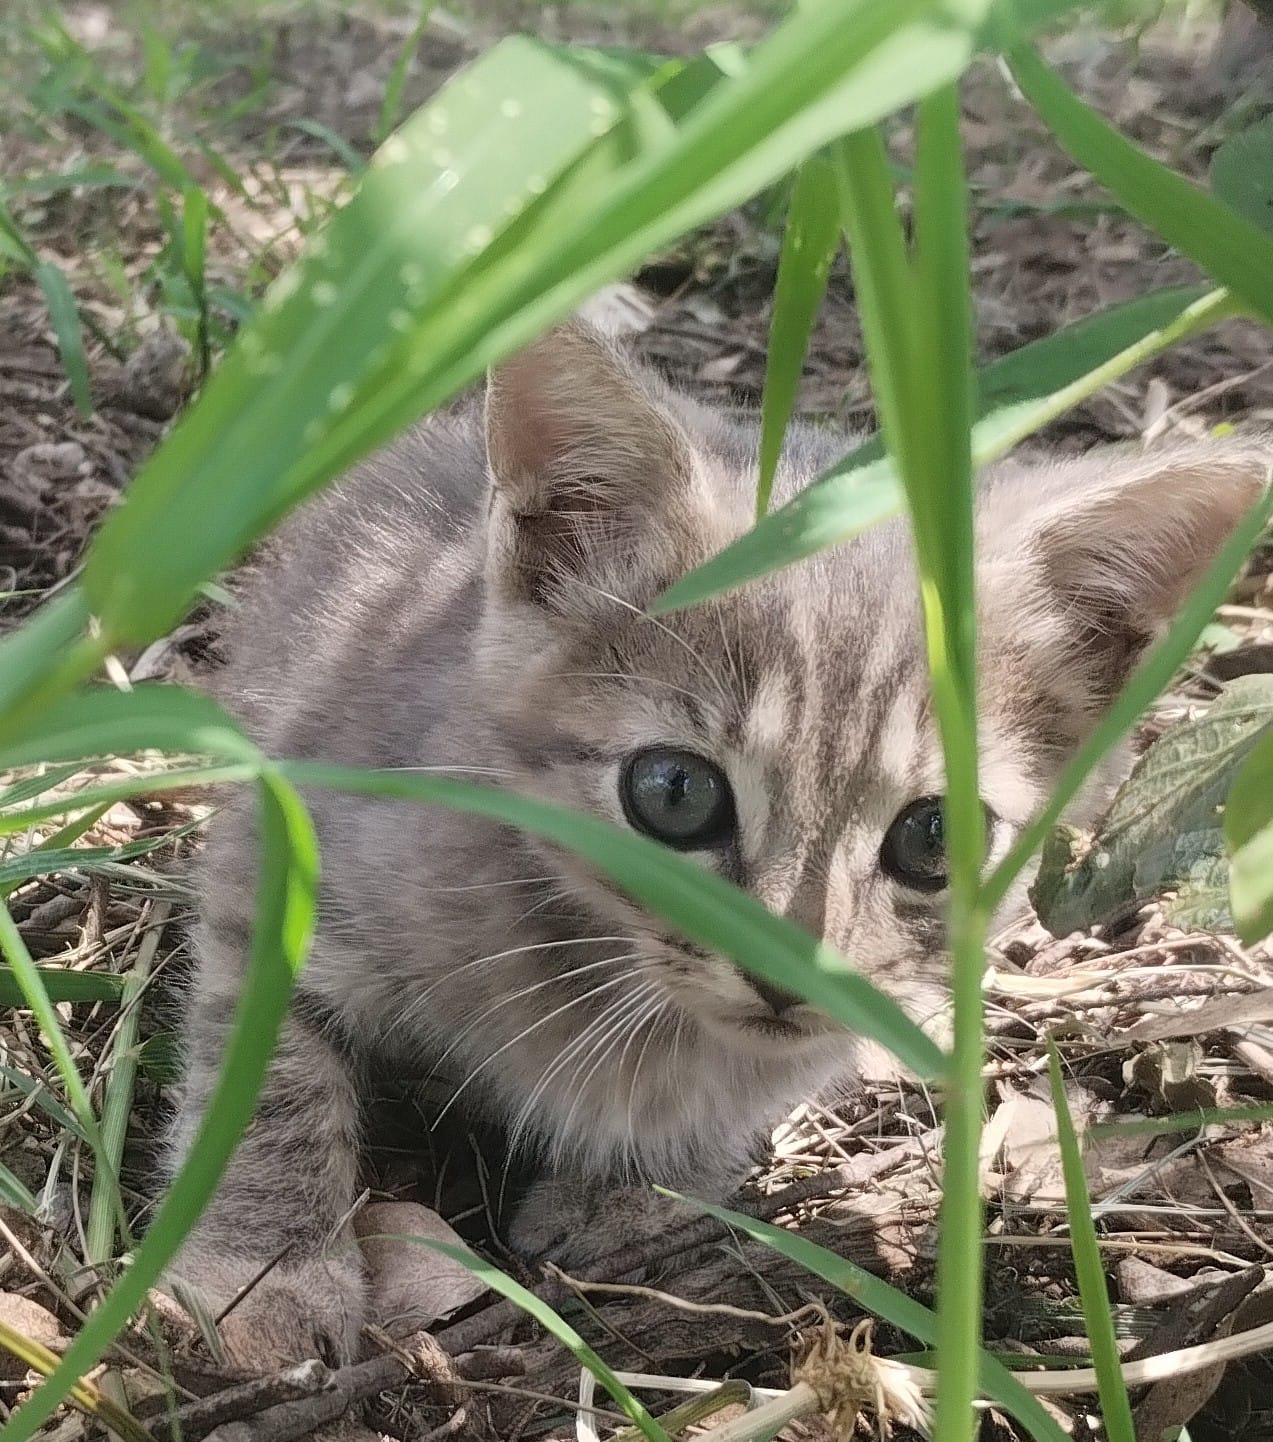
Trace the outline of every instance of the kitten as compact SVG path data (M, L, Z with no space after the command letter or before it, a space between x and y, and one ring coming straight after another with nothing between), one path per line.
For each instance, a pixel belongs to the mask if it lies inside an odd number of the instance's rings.
M224 691L268 752L359 766L450 771L586 811L657 837L838 948L921 1021L938 1025L945 987L940 748L931 710L909 535L901 520L700 608L654 619L642 609L671 582L750 527L758 433L671 391L577 322L556 330L490 376L483 415L474 401L417 426L293 520L243 601ZM747 1171L756 1139L800 1099L881 1063L878 1055L795 998L684 942L573 855L486 820L405 804L319 791L308 797L324 848L318 935L252 1127L176 1268L219 1308L281 1252L287 1255L226 1319L230 1353L251 1361L354 1353L367 1299L345 1214L355 1198L367 1068L447 1077L457 1104L504 1122L516 1144L538 1149L546 1174L513 1228L516 1246L569 1259L583 1248L595 1185L653 1180L725 1197ZM1242 441L991 471L978 496L981 752L991 862L1002 856L1150 640L1159 632L1265 484L1270 451ZM188 1013L188 1087L174 1137L174 1161L187 1149L216 1072L248 950L256 861L251 796L240 797L216 820L203 866L199 966ZM787 442L774 496L787 500L848 448L845 436L796 425Z

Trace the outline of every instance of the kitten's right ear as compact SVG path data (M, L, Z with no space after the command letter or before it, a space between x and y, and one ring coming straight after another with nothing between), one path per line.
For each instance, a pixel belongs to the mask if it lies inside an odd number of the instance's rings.
M573 581L605 588L638 602L638 570L653 573L667 565L693 487L694 455L686 435L612 345L587 326L575 321L557 328L491 372L486 390L486 448L494 490L490 560L498 581L515 595L551 607L557 600L574 609L565 597Z

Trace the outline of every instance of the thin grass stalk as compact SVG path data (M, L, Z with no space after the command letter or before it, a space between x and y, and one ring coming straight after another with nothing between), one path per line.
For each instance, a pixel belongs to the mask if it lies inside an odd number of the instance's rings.
M90 1198L86 1240L88 1264L99 1268L114 1258L117 1228L125 1245L132 1243L125 1212L111 1203L119 1196L118 1180L133 1102L138 1064L139 1031L142 993L148 983L169 908L167 902L159 902L149 917L149 928L138 949L137 956L124 981L120 999L121 1016L112 1040L112 1057L104 1091L101 1125L101 1146L97 1155Z
M925 511L915 516L933 700L942 740L946 778L945 828L950 877L949 929L953 968L953 1050L944 1092L943 1198L938 1259L938 1363L941 1382L934 1424L938 1442L971 1442L975 1432L982 1324L982 1209L979 1185L979 1153L982 1124L983 1007L982 989L986 919L977 899L984 851L985 821L979 793L976 712L976 627L971 436L973 409L971 312L967 234L967 196L960 136L958 88L951 84L921 102L918 113L915 191L915 258L919 304L918 325L928 332L915 361L930 407L921 463L907 485L908 497L922 488ZM917 430L922 416L914 412L908 419Z
M1059 1052L1052 1035L1047 1040L1049 1070L1071 1234L1071 1247L1090 1349L1097 1377L1104 1426L1109 1442L1138 1442L1127 1387L1122 1374L1118 1346L1080 1146L1067 1099Z

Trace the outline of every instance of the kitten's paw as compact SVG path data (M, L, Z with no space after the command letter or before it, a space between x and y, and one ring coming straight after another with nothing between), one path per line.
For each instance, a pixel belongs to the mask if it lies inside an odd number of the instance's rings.
M179 1279L200 1293L214 1315L225 1313L217 1327L228 1360L235 1366L253 1374L271 1373L296 1362L316 1358L332 1366L341 1366L357 1358L366 1310L366 1283L360 1267L353 1260L316 1258L290 1264L284 1261L239 1296L260 1269L240 1262L199 1263L183 1258Z
M550 1261L567 1270L586 1267L618 1249L639 1245L703 1215L699 1210L648 1189L585 1183L571 1177L544 1178L531 1187L517 1212L508 1237L512 1248L533 1261Z

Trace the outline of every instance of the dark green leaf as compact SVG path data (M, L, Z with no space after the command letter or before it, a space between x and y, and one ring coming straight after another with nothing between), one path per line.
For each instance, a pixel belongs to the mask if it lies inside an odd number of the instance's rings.
M1211 187L1215 194L1233 210L1266 233L1273 233L1273 116L1267 116L1250 127L1225 141L1213 156L1210 174Z
M1048 850L1030 895L1042 922L1058 936L1087 927L1140 904L1163 891L1185 887L1214 885L1216 861L1224 856L1219 814L1236 772L1273 723L1273 676L1250 676L1232 682L1202 718L1176 726L1142 756L1117 795L1090 845L1079 837Z

